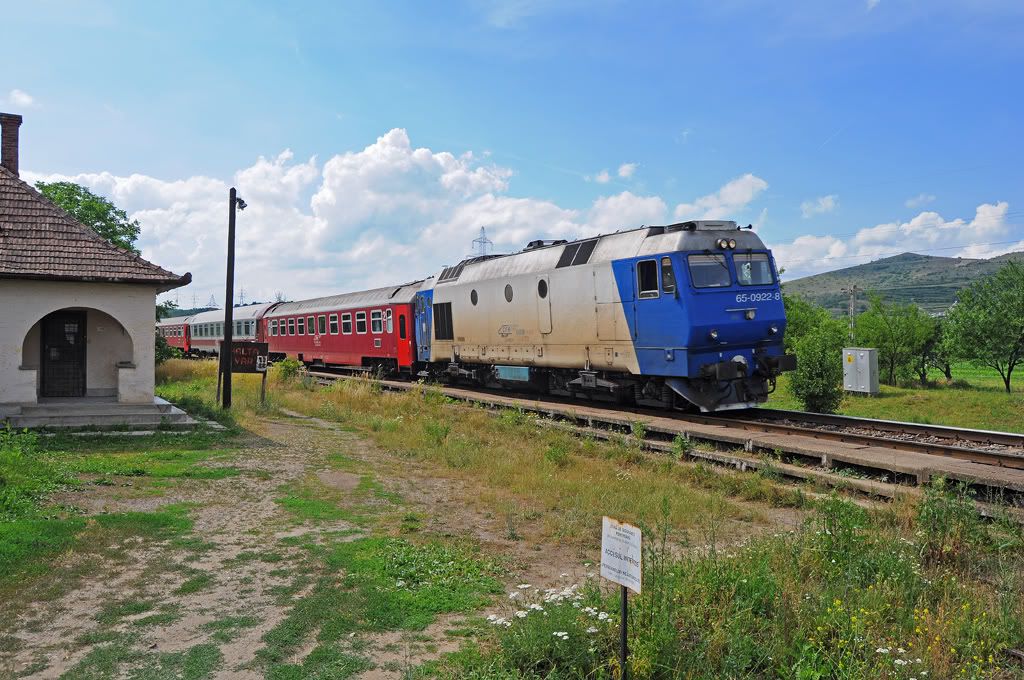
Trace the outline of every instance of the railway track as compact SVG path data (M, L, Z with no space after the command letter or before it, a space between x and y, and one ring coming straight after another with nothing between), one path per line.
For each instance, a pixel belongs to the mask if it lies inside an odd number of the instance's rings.
M893 497L913 486L926 483L933 477L942 476L969 484L985 497L1006 499L1024 507L1024 435L1019 434L765 409L755 409L723 415L693 414L567 400L535 395L525 397L500 391L440 386L431 387L452 398L491 407L518 408L599 436L611 437L642 432L645 447L666 452L677 437L712 443L727 450L688 450L686 456L745 470L769 468L788 477L853 488L874 495ZM365 371L328 372L311 370L308 374L324 384L346 377L365 377ZM424 388L421 384L380 379L383 389L402 391Z

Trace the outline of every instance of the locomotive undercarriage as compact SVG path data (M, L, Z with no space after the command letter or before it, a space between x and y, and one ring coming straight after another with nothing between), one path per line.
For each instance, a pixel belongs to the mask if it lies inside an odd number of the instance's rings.
M764 373L759 371L749 376L733 367L715 368L695 379L639 376L617 372L566 369L524 368L528 377L524 379L503 379L497 366L453 362L442 366L426 366L417 374L421 378L454 384L471 384L490 388L532 392L570 398L664 409L693 410L697 409L709 411L743 408L764 402L775 387L776 372Z

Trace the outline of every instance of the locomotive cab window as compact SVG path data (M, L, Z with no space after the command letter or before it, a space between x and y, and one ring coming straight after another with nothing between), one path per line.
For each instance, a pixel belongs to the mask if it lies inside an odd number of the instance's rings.
M356 312L356 334L365 334L367 331L366 312Z
M371 310L371 333L378 334L383 332L383 320L382 322L383 315L381 310Z
M637 263L638 294L640 298L656 298L659 296L658 273L658 263L654 260L646 260Z
M764 253L751 253L747 254L738 254L734 255L738 284L746 286L770 285L775 282L770 261L768 255Z
M351 313L344 313L342 316L342 333L347 335L352 333L352 317Z
M318 327L318 332L321 336L327 334L327 317L324 315L320 315L317 317ZM336 332L336 318L335 320L335 334Z
M671 258L667 257L661 257L661 279L662 291L667 294L673 294L676 290L676 285L674 272L672 264Z
M338 316L337 314L330 314L329 320L330 322L330 335L337 335L339 331Z
M691 279L695 288L728 287L731 283L731 277L725 256L716 254L705 254L688 256L688 265Z

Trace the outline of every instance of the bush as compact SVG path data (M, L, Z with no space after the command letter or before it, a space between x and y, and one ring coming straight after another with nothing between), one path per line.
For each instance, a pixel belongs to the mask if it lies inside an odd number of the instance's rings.
M843 399L841 351L846 338L845 330L840 322L829 319L822 322L796 343L797 369L790 380L790 387L795 397L801 401L807 411L822 413L835 413Z
M155 364L160 365L169 359L182 358L182 353L180 349L169 345L163 336L155 335Z
M290 357L276 363L277 372L280 379L284 381L289 381L295 378L303 366L303 364L297 360Z

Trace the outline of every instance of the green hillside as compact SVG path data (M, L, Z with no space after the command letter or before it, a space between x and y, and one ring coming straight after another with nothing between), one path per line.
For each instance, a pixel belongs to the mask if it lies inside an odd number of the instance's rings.
M849 296L845 291L856 285L862 292L858 293L858 312L867 309L867 292L877 292L888 300L901 303L914 302L930 312L942 312L954 302L957 291L978 278L991 274L1009 259L1024 262L1024 252L1017 252L986 260L940 257L906 253L864 264L784 282L785 293L799 295L825 307L838 316L847 312Z

